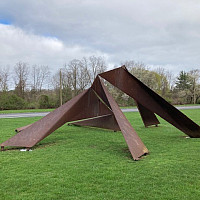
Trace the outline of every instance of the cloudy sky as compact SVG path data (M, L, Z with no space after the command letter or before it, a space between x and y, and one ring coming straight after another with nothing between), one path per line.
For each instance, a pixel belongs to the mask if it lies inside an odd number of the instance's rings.
M109 66L118 65L123 61L128 60L133 60L142 62L154 68L161 66L176 73L181 70L188 70L196 68L200 68L200 0L194 0L114 0L42 0L38 1L34 0L0 0L0 66L10 65L11 66L20 61L26 62L31 65L36 64L48 65L53 69L57 69L63 66L63 64L75 58L79 59L85 56L95 55L98 56L104 56Z

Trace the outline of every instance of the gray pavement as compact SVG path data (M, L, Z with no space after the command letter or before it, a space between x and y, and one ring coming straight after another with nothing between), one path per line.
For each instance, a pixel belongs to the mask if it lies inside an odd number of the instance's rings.
M16 113L4 114L0 114L0 118L23 118L26 117L24 118L29 117L36 117L45 116L50 112L40 112L36 113Z
M177 106L175 107L179 110L183 110L196 109L200 109L200 106ZM126 109L122 109L123 112L138 112L138 109L136 108L129 108L131 109L128 108Z
M45 116L50 112L40 112L36 113L20 113L4 114L0 114L0 118L16 118L31 117L38 117ZM175 107L180 110L196 109L200 109L200 106L177 106L179 107ZM136 108L129 108L125 109L122 109L123 112L138 112L138 109Z

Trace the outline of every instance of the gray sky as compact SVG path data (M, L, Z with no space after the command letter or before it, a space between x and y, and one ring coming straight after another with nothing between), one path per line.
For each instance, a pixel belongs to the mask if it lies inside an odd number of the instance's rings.
M22 61L27 62L31 65L36 64L48 65L53 69L61 67L67 62L75 58L79 59L85 56L95 55L98 56L104 56L109 66L116 65L120 65L121 61L132 60L142 62L154 68L161 66L174 72L175 74L181 70L188 71L195 68L200 68L200 0L194 0L114 0L42 0L38 1L34 0L0 0L0 42L1 46L0 55L0 66L4 66L8 63L11 67L17 62Z

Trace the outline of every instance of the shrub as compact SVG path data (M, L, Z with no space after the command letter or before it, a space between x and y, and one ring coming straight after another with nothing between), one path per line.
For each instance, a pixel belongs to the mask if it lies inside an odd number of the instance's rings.
M46 95L41 95L39 98L39 108L40 108L44 109L49 108L49 97Z
M1 110L14 110L14 109L16 110L25 108L27 103L21 98L14 94L10 94L4 93L0 95L0 106Z
M27 107L29 109L38 109L39 107L39 103L37 102L32 102L28 104Z

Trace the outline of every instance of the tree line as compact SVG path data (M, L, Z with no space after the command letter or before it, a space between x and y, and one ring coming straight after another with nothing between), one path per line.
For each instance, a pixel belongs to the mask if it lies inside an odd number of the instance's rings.
M104 57L89 56L91 57L84 57L81 59L74 59L69 62L64 64L57 72L52 73L48 66L40 65L35 65L31 66L27 63L23 62L18 62L10 71L9 67L0 67L0 110L11 109L24 109L47 108L56 108L61 104L69 100L78 94L91 86L97 74L104 72L108 69ZM172 104L196 104L200 103L200 70L198 69L190 70L189 72L181 71L177 77L173 76L172 72L168 71L161 67L154 70L151 69L143 63L141 63L131 60L122 62L121 65L125 65L131 73L145 84ZM135 105L134 100L107 82L105 81L108 89L120 106L131 106ZM12 84L9 83L12 79Z

